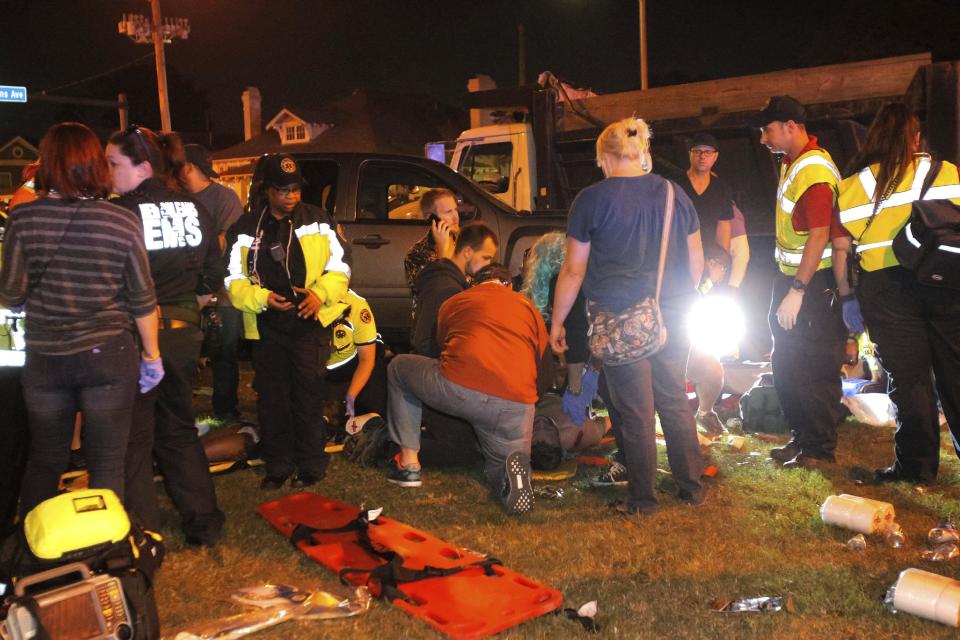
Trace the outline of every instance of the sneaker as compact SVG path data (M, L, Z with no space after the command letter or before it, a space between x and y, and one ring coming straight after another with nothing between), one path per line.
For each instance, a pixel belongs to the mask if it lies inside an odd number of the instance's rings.
M419 465L412 465L401 466L398 459L396 465L391 468L387 475L387 481L402 487L418 487L422 486L422 480L421 469Z
M706 412L702 412L698 410L695 417L697 424L703 428L705 432L711 435L721 435L724 431L724 427L716 412L712 410Z
M531 479L530 457L526 454L518 451L510 454L506 459L505 466L507 486L504 500L507 512L511 515L520 515L533 509L534 503L534 496Z
M614 461L607 470L603 472L595 478L590 480L590 484L595 487L602 487L623 486L628 483L627 472L626 467L621 463Z
M769 451L769 456L775 460L782 462L787 462L793 460L796 456L800 454L800 447L796 441L792 440L782 447L771 448Z

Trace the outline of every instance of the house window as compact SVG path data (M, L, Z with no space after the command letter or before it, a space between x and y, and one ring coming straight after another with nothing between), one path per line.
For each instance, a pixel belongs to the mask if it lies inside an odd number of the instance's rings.
M0 172L0 188L6 188L8 189L13 187L13 183L12 174L8 172Z
M304 124L295 125L291 124L286 126L284 129L284 142L300 142L306 140L306 128Z

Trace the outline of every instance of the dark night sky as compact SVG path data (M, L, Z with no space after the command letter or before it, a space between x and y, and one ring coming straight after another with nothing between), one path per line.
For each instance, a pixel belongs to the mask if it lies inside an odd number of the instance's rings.
M248 84L261 88L265 122L284 104L313 106L361 87L425 93L456 103L470 76L485 72L504 87L517 83L517 22L525 24L527 38L527 81L546 68L576 84L607 93L639 87L637 2L633 0L420 0L162 0L164 15L190 18L191 36L166 47L175 128L201 127L200 103L209 102L213 130L236 137L242 133L240 93ZM858 0L797 3L807 14L783 11L789 3L755 0L728 1L648 0L651 86L925 51L940 59L960 59L960 0L874 1ZM26 85L31 91L54 88L113 69L148 54L150 49L116 33L116 24L123 12L150 14L147 0L0 0L0 84ZM134 67L54 93L111 99L121 89L131 94L133 120L156 126L153 61L147 60ZM20 133L35 141L62 110L36 105L0 107L0 139ZM106 125L114 114L97 114Z

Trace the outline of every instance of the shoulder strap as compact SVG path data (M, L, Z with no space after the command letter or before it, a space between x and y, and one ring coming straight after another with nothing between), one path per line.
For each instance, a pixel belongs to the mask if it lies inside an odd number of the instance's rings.
M669 241L669 237L674 209L675 195L673 185L670 180L666 180L667 188L665 211L660 250L657 280L656 295L655 299L659 303L662 281Z
M938 175L942 166L942 160L937 160L932 163L928 173L923 182L920 193L917 200L922 200Z

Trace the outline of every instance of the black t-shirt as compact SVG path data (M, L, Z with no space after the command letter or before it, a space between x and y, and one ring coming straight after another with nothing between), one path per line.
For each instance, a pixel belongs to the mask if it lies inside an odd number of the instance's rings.
M719 220L733 220L732 197L732 191L727 183L715 175L711 175L709 184L702 194L697 194L687 174L686 173L680 183L685 192L689 197L695 208L699 218L701 237L705 257L708 258L723 254L723 250L716 240L716 231Z
M644 176L608 178L581 191L573 203L569 213L567 235L579 241L592 243L588 266L582 289L586 298L614 311L619 311L655 293L666 193L667 180L654 174ZM675 204L660 300L689 295L694 289L689 269L687 237L699 229L697 212L683 190L674 186Z

